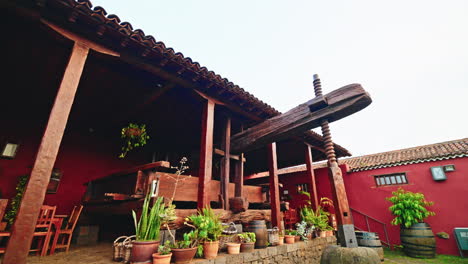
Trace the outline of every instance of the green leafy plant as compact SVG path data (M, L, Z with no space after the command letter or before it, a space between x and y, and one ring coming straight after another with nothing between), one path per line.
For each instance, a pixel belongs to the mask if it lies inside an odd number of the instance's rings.
M312 225L313 226L308 225L305 221L301 221L300 223L296 223L296 230L298 235L305 241L309 240L308 239L307 237L310 233L311 234L315 227Z
M16 188L16 195L12 198L8 212L4 215L4 217L5 221L9 223L8 224L10 227L14 222L23 196L25 191L29 176L30 175L24 175L19 177L18 182Z
M318 206L316 210L312 210L309 199L308 204L301 209L300 213L302 221L306 222L310 226L317 230L321 231L332 230L333 228L328 224L329 218L330 213L325 211L324 208L325 206L329 206L333 207L333 201L327 197L322 197ZM310 197L310 194L306 192L301 192L309 197Z
M121 137L124 141L123 145L121 149L122 151L120 155L119 154L119 158L124 158L128 152L132 150L137 147L141 147L145 145L146 145L147 141L150 137L147 135L146 126L145 124L140 125L132 123L131 123L126 127L122 128L121 133Z
M188 233L184 233L183 238L183 240L177 241L172 245L171 246L172 248L179 249L183 249L197 247L198 245L199 240L198 237L198 230L193 230Z
M198 236L201 241L218 241L221 234L224 228L220 219L214 212L211 208L204 208L201 210L199 210L197 215L192 215L187 218L192 224L192 226L198 230Z
M168 255L171 251L171 242L168 240L166 240L164 245L160 245L158 248L158 253L161 255Z
M298 235L297 231L295 230L288 229L286 230L285 231L286 236L287 235L291 235L295 236Z
M414 193L400 188L396 191L392 192L393 196L385 198L393 204L389 209L395 217L391 222L391 224L396 225L402 225L407 228L417 223L422 222L429 216L435 215L435 213L431 211L427 210L427 207L433 205L433 202L425 201L425 196L421 193Z
M241 241L241 243L249 243L256 242L256 234L252 232L243 232L245 233L238 234L238 236Z
M140 218L141 219L137 220L136 212L132 210L136 233L136 241L158 241L160 236L160 229L162 225L166 223L175 219L175 206L171 204L166 209L166 207L163 201L163 197L158 197L154 202L152 206L150 206L151 200L151 191L147 193L144 201Z

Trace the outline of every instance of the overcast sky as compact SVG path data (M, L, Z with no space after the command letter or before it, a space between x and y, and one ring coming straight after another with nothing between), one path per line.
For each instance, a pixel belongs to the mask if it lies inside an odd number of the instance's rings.
M93 0L92 4L103 6L109 14L118 14L122 21L126 21L173 48L233 82L282 112L286 111L313 97L312 74L319 73L325 93L351 83L360 83L371 95L373 102L369 107L351 116L331 124L333 139L357 156L468 137L468 0L453 1L403 0L385 1L306 1L242 0L230 1L210 0L161 1L155 0L134 1L122 0Z

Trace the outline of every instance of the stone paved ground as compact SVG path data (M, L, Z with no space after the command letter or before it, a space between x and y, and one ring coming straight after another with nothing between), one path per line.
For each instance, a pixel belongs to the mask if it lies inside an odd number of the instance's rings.
M103 243L95 246L81 247L75 247L71 249L69 253L60 252L52 256L41 257L31 256L28 259L28 264L116 264L117 262L112 262L112 245L109 243ZM436 259L428 260L415 259L406 257L399 253L392 253L386 252L385 261L382 263L395 264L424 264L428 263L445 264L468 264L468 258L464 259L448 256L438 256Z

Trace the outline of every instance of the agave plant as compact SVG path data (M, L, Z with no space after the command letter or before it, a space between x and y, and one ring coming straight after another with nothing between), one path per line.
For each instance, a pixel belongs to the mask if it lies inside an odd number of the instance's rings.
M166 222L171 221L175 219L175 212L172 203L167 209L163 201L163 197L158 197L154 202L152 206L150 206L151 200L151 192L148 192L145 198L142 209L141 215L138 221L136 213L133 209L132 212L136 233L136 241L158 241L160 236L160 229L162 224Z

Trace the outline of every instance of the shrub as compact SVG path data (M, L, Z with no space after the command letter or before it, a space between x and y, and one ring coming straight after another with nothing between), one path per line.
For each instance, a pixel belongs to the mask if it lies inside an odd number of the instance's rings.
M435 215L435 213L431 211L427 210L427 207L433 205L433 202L425 201L425 196L421 193L414 193L400 188L396 191L392 192L393 196L385 198L393 204L389 209L395 217L391 222L391 224L396 225L402 225L407 228L408 228L414 224L422 222L429 216Z

